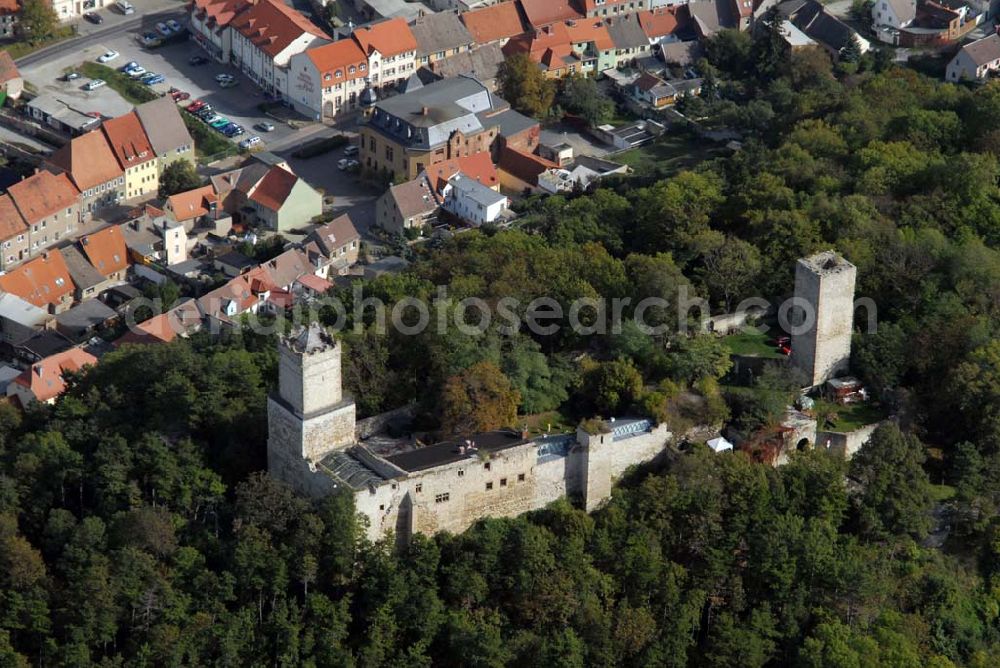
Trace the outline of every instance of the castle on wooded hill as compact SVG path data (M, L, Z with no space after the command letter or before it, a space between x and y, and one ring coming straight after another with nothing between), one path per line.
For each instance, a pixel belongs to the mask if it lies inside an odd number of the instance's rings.
M318 325L312 325L279 342L279 390L268 399L268 466L270 474L308 496L321 497L341 488L352 492L358 512L368 519L367 537L374 540L394 532L398 540L406 541L413 533L461 532L480 518L510 516L541 508L566 495L578 496L588 512L610 497L613 483L628 467L650 461L662 453L673 436L664 425L654 425L644 418L607 421L601 433L591 434L579 428L576 433L530 437L520 432L496 431L417 448L410 441L364 442L358 436L367 436L372 422L356 423L354 401L343 395L341 381L341 344Z

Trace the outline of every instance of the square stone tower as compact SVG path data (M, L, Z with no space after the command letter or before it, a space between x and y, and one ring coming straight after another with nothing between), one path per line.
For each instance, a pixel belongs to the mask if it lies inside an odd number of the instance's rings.
M318 462L331 453L355 444L355 402L343 395L341 381L341 344L317 323L281 339L279 346L279 390L268 399L268 463L271 474L296 487L302 487L302 476L308 462Z
M833 251L826 251L797 261L795 276L795 297L809 304L811 312L803 314L797 306L798 317L792 324L805 330L792 335L792 362L805 373L809 386L817 386L832 378L847 372L850 359L855 287L857 268Z

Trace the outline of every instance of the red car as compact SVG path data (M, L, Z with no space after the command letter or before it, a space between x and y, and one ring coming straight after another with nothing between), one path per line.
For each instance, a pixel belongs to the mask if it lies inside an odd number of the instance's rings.
M196 100L186 107L186 111L191 113L195 113L206 105L206 103L200 100Z
M181 101L186 100L190 98L190 93L183 91L177 90L170 93L173 100L177 101Z

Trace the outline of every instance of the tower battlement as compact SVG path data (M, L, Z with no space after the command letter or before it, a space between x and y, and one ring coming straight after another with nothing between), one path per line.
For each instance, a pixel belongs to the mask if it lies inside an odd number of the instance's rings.
M792 335L792 362L805 373L808 386L819 385L832 378L847 372L849 366L853 325L854 294L857 268L831 249L797 261L795 273L795 297L809 304L811 313L805 315L807 320L794 323L805 330Z

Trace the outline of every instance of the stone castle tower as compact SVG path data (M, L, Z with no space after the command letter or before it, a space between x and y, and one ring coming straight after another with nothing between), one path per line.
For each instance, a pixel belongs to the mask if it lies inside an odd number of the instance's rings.
M295 486L301 482L304 462L313 466L334 451L342 450L355 443L355 403L343 395L341 380L341 344L319 325L313 324L281 340L279 346L279 390L268 399L268 468L272 475Z
M792 335L792 362L804 372L808 386L816 386L847 372L849 366L853 325L854 296L857 268L833 251L826 251L797 261L795 275L795 297L811 305L815 319L806 331ZM794 324L798 325L803 322L801 317Z

